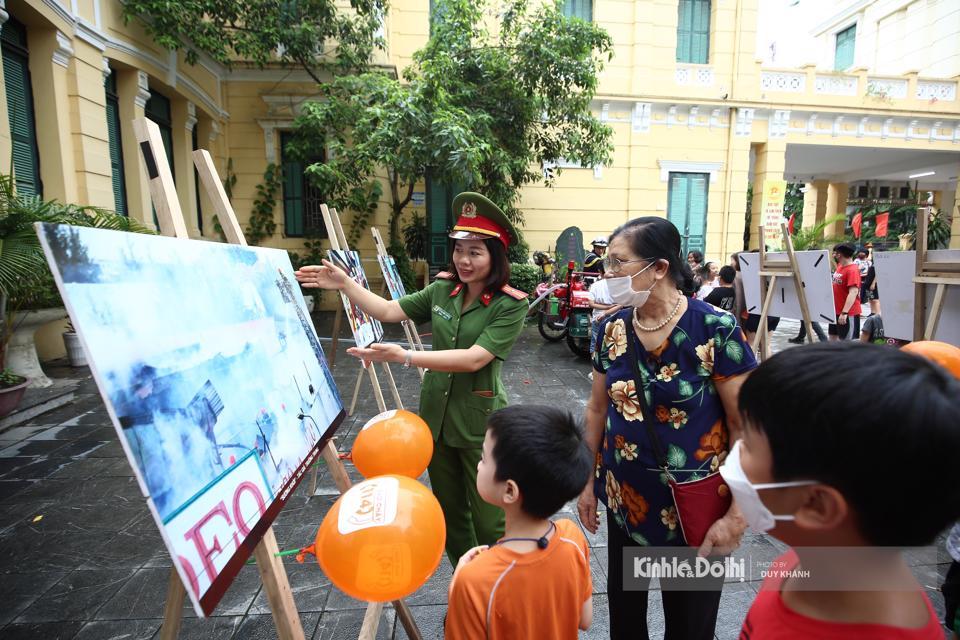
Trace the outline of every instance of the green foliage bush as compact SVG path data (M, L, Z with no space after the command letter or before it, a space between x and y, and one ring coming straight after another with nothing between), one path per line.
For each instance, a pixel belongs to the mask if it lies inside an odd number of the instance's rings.
M517 289L525 292L529 294L533 293L540 279L540 269L534 265L523 263L511 263L511 273L509 281L509 285Z

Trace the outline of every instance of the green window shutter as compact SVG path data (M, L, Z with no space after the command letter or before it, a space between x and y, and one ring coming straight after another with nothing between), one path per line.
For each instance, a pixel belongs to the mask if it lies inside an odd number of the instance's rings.
M449 252L450 242L448 235L460 213L452 211L452 202L454 197L467 189L465 185L458 183L444 183L427 178L426 183L426 197L428 240L427 254L428 261L431 265L445 267L449 264L450 258Z
M681 234L683 255L692 250L704 251L707 216L709 174L701 173L670 173L668 200L668 218L677 228Z
M106 111L109 151L111 166L111 172L115 211L123 216L128 216L121 138L119 114L119 104L116 89L115 72L111 72L105 82Z
M291 136L290 132L281 132L280 138L281 150L281 167L283 184L284 234L289 237L302 237L304 233L304 167L302 163L290 157L286 149Z
M150 96L145 106L145 116L158 126L172 178L175 184L175 176L172 137L171 108L169 99L150 88ZM153 222L159 229L159 224L155 208L153 206Z
M856 34L856 24L836 34L835 55L835 70L841 71L847 69L853 65L854 57Z
M676 57L676 62L695 64L707 64L709 60L709 45L711 0L679 0L678 7L678 19Z
M709 174L689 174L689 208L687 234L687 245L683 248L684 253L693 250L697 250L705 253L705 237L707 218L708 202L707 198Z
M569 18L577 18L591 23L593 18L592 11L592 0L565 0L562 7L562 11L563 15Z
M32 93L26 44L26 27L11 17L2 27L2 55L5 78L5 86L12 146L12 156L17 192L22 195L35 195L42 196L42 184L40 178L39 161Z

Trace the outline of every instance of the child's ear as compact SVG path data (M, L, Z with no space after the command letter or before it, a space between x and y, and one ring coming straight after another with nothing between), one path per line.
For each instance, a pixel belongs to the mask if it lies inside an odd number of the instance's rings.
M806 529L831 530L840 527L849 515L849 506L843 495L834 488L827 485L815 485L809 489L806 500L795 514L795 521L798 526Z
M514 504L519 502L521 496L519 488L515 481L508 479L504 485L503 500L505 504Z

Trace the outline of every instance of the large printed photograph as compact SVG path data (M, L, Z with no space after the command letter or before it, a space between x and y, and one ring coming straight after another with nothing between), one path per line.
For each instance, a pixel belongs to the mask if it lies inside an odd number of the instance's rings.
M357 347L366 347L375 342L379 342L383 336L383 329L380 322L367 314L347 297L341 293L342 301ZM359 255L356 251L328 250L329 260L348 273L351 278L365 289L370 289Z
M285 251L57 225L37 225L40 238L74 326L82 339L93 373L140 485L199 615L209 614L268 526L344 416L343 407Z

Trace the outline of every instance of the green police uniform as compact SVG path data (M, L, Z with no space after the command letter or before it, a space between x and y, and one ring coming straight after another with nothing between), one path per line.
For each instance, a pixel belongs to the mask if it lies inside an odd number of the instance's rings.
M504 515L502 510L483 501L476 491L476 476L488 415L507 405L507 396L500 377L501 368L522 328L527 311L526 294L508 286L497 292L486 292L466 309L461 309L468 287L457 282L452 274L443 273L427 288L399 299L399 303L406 316L416 323L432 322L433 350L467 349L477 344L495 356L493 360L477 372L468 373L427 372L423 381L420 403L420 414L430 427L435 441L434 454L429 467L432 489L443 509L447 530L447 552L453 566L466 551L479 544L491 544L503 535ZM463 193L476 201L482 197ZM490 215L481 209L480 215ZM504 215L502 222L509 225Z

